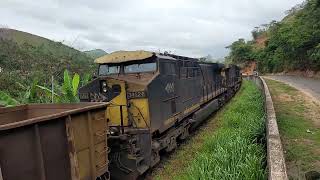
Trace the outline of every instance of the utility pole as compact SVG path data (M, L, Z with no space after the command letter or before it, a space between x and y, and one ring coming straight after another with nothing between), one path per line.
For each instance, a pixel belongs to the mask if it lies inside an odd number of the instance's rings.
M54 77L52 74L51 79L51 93L52 91L51 98L51 102L54 103Z

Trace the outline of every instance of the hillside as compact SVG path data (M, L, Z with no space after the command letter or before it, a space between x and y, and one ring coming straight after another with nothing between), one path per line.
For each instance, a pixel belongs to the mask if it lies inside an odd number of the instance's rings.
M35 35L30 33L17 30L14 29L0 28L0 37L1 39L12 40L20 45L24 44L22 43L27 43L35 46L39 46L43 44L47 44L51 42L53 42L52 41L46 38Z
M253 40L248 40L240 39L229 46L231 53L226 59L234 63L243 63L254 60L258 62L259 71L269 73L295 71L311 71L315 73L320 70L320 20L320 0L308 0L303 3L295 6L286 12L287 15L280 21L276 21L274 20L267 24L264 24L256 28L252 32Z
M60 42L56 42L43 37L38 36L36 35L21 31L12 29L6 29L0 28L0 39L7 41L12 41L16 43L20 46L23 46L24 44L28 44L36 48L43 47L43 51L44 50L48 52L54 53L55 56L64 56L68 55L77 54L80 56L81 60L85 59L89 59L86 54L80 51L66 45Z
M93 62L93 58L89 57L84 53L65 45L60 42L56 42L39 36L24 32L11 29L0 29L0 66L2 70L0 73L0 91L4 91L15 97L17 96L35 81L42 85L49 85L51 80L52 75L57 82L61 82L63 78L63 71L66 69L73 73L78 73L82 76L86 74L92 74L96 68Z
M85 51L83 52L85 53L90 57L94 59L98 58L107 54L108 54L108 53L101 49L93 49L95 50Z

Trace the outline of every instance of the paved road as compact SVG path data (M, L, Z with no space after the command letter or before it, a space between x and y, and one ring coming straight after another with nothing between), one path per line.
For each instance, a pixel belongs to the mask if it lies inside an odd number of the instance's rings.
M319 101L320 101L320 79L309 78L297 76L281 75L277 75L275 76L266 76L264 77L269 78L283 82L292 86L302 91L303 91L310 96Z

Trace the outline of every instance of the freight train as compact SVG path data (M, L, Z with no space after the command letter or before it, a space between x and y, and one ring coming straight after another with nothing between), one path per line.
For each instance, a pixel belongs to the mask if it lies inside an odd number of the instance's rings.
M197 128L209 115L220 108L234 95L241 85L242 80L239 67L232 65L226 66L222 64L201 62L197 59L165 53L158 53L143 51L118 51L94 60L99 65L98 76L88 84L79 90L79 97L82 102L77 104L53 104L25 105L0 109L0 179L9 180L31 179L36 180L53 180L57 179L66 180L101 180L114 179L137 179L160 161L160 154L172 151L177 147L177 142L188 138L190 132Z
M167 53L157 53L145 51L118 51L99 58L94 61L99 65L98 77L79 90L79 97L82 102L110 102L105 114L109 125L108 145L110 150L109 155L109 169L112 179L135 179L157 164L160 160L160 152L169 152L175 149L178 141L186 139L191 131L201 124L207 117L226 103L235 93L239 89L241 82L240 68L234 65L230 65L226 66L219 63L214 63L200 62L199 59L180 56Z

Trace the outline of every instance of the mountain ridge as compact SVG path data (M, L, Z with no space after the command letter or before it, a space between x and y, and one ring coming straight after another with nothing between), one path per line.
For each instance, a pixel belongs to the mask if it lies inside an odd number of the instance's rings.
M101 57L109 53L107 53L107 52L101 49L95 49L91 50L83 51L85 53L90 57L92 57L94 59Z

